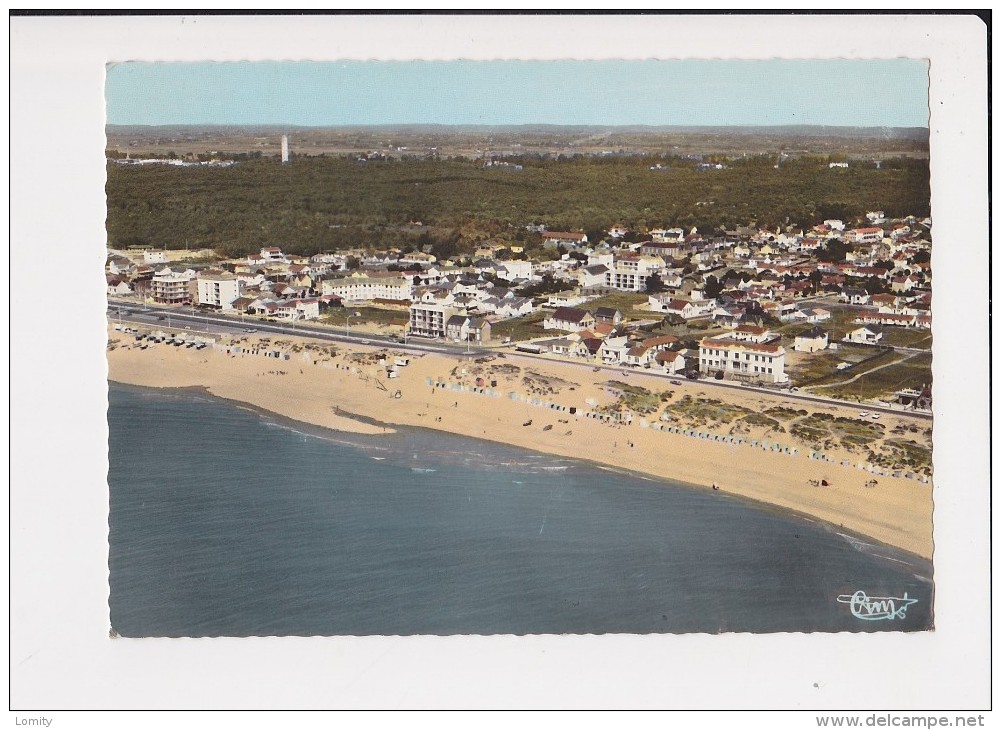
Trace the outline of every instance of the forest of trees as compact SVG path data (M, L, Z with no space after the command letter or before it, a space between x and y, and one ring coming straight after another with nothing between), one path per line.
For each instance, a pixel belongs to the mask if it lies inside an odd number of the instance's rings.
M929 215L930 196L928 160L902 158L884 161L879 169L874 163L855 162L847 169L829 169L826 155L784 159L777 169L774 155L725 160L725 169L700 170L692 160L642 156L545 158L509 158L524 169L486 168L478 160L411 158L362 162L350 157L297 157L287 166L272 158L250 159L229 167L127 166L108 161L108 239L111 246L146 245L169 248L214 248L223 255L242 255L266 245L278 245L290 253L304 254L362 246L433 247L437 255L469 252L478 241L497 240L531 244L533 235L524 230L527 223L543 223L553 230L586 230L591 234L618 223L634 228L693 225L704 231L749 224L810 226L831 217L856 224L867 210L882 209L888 216Z

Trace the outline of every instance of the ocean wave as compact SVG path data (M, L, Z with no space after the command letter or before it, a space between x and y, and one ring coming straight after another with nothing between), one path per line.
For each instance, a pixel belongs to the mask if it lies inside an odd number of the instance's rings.
M285 424L278 423L271 421L265 420L261 422L265 428L268 428L285 431L304 436L311 436L318 439L314 434L310 434L299 430Z
M855 550L872 558L880 559L914 568L917 567L909 560L890 556L876 551L887 548L883 546L864 541L856 537L835 531L835 534L845 540Z
M910 565L909 561L899 559L884 555L873 553L870 554L874 557L879 558L906 565Z
M287 424L266 419L262 419L261 423L267 428L284 431L288 432L333 444L349 447L363 451L368 451L385 452L390 450L388 447L380 446L374 444L366 443L338 438L326 432L316 432L304 431Z
M852 548L859 552L867 552L867 548L875 547L871 544L863 541L857 538L840 532L836 532L837 535L842 538L851 545Z

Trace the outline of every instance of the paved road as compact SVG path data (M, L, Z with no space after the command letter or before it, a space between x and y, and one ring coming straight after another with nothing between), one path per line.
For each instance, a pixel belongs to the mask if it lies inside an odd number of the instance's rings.
M680 388L719 388L735 390L746 394L754 392L780 397L785 401L809 403L827 406L854 408L871 413L891 414L932 420L932 413L868 404L862 404L843 401L798 391L739 384L731 381L720 381L713 378L702 378L695 380L690 380L682 376L667 374L645 369L605 365L597 366L587 363L561 360L524 353L509 353L505 357L516 360L521 359L537 363L542 362L557 363L573 366L590 372L596 377L604 377L627 378L632 374L654 377L681 384L674 386Z
M364 333L351 334L349 330L340 332L327 327L256 320L194 310L158 307L145 307L134 303L122 304L111 302L108 308L109 318L114 321L130 322L147 326L157 326L169 329L199 331L222 334L266 333L289 336L305 336L325 341L342 342L359 345L384 346L417 353L426 352L444 354L457 357L478 357L485 354L485 348L445 343L419 338L408 338L406 343L396 341L389 336Z
M409 338L405 344L381 335L341 333L330 328L298 324L294 325L218 314L164 307L144 307L133 302L123 303L111 301L108 308L109 318L150 326L159 326L174 329L188 329L225 334L245 334L249 330L289 336L305 336L324 341L387 347L402 351L417 353L435 353L461 358L474 358L500 354L506 358L523 360L535 363L555 363L577 367L594 372L595 365L590 363L559 360L550 357L515 351L514 346L476 347ZM632 373L655 377L680 383L682 388L701 387L732 389L746 393L754 391L775 396L781 396L783 400L813 403L826 406L857 407L874 413L901 415L930 420L931 413L842 401L797 391L748 385L708 378L693 380L648 370L619 366L601 365L594 374L626 378Z

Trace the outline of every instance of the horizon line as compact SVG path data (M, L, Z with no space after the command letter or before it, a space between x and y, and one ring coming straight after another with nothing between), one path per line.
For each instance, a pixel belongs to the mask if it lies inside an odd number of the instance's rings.
M575 124L540 122L483 124L436 122L409 122L308 124L273 122L179 122L156 124L132 123L109 123L104 127L131 127L150 128L173 127L271 127L293 129L384 128L389 127L443 127L480 129L487 128L513 128L536 127L616 129L623 128L643 128L746 129L750 128L773 129L794 129L813 128L836 129L890 129L929 130L929 126L901 125L855 125L814 123L796 124L651 124L635 123L613 124Z

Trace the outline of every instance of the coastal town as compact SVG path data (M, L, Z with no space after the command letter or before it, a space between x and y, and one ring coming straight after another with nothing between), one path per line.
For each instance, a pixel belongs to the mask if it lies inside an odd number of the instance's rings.
M24 724L81 711L198 708L209 711L483 708L681 711L713 726L717 714L793 707L807 724L972 722L989 697L988 619L991 485L988 310L986 129L990 13L886 14L766 17L726 14L320 15L112 17L108 24L21 16L12 27L12 266L83 272L86 283L50 347L34 319L16 318L13 397L11 711ZM908 669L882 684L859 667L894 662Z
M210 251L139 249L110 251L107 260L110 377L118 382L157 387L204 387L211 393L323 428L377 434L399 425L421 426L531 448L721 490L818 517L827 522L927 557L931 555L930 221L870 211L856 228L834 219L807 230L741 229L713 236L675 227L638 232L616 224L597 242L582 232L551 231L534 223L526 247L485 243L471 255L439 260L428 251L361 249L298 257L269 245L242 259L222 259Z
M704 234L675 227L633 231L622 225L610 226L603 240L590 241L584 232L551 231L533 224L535 247L486 242L471 254L440 260L427 251L371 248L301 257L286 254L276 245L241 259L217 259L213 253L136 249L109 252L106 269L108 295L122 300L232 314L250 320L331 325L399 339L418 338L519 351L568 360L645 369L685 378L710 378L776 388L803 389L837 399L930 410L931 279L929 219L889 218L881 211L869 211L858 228L833 219L807 230L741 229Z

